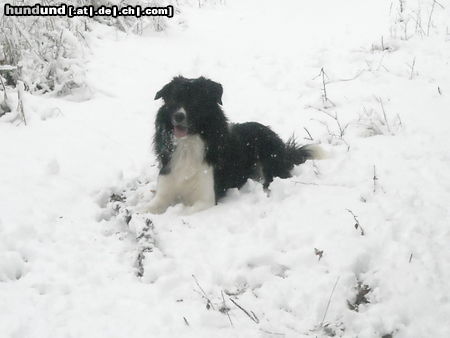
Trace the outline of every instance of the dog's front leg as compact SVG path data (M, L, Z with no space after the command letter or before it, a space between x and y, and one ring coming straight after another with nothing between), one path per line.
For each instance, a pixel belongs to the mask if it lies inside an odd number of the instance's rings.
M184 204L190 205L184 209L184 214L189 215L206 209L214 206L215 204L214 180L213 175L213 169L210 167L205 165L190 183L192 189L184 194L185 198Z
M154 197L146 209L147 212L154 214L160 214L165 212L169 206L173 204L175 200L176 193L170 175L161 175L161 173L158 177L158 181L157 186L156 193Z
M214 200L210 200L208 201L198 201L193 205L185 208L183 212L183 214L188 215L190 215L209 208L214 206L215 205L215 201Z

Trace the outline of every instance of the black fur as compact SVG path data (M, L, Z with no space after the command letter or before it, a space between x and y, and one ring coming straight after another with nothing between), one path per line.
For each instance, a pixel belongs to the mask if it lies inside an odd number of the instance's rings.
M285 144L278 135L269 128L259 123L253 122L238 124L229 124L220 106L223 90L220 84L205 78L189 79L179 76L166 85L156 94L155 99L163 98L164 104L158 111L155 123L154 148L161 166L160 175L170 173L169 162L174 148L172 115L182 107L186 111L188 130L188 134L199 134L205 143L206 147L205 161L214 168L214 180L216 200L225 195L227 188L241 188L249 178L256 178L261 170L265 189L272 182L274 177L288 178L294 166L314 157L312 152L305 147L299 147L292 138Z

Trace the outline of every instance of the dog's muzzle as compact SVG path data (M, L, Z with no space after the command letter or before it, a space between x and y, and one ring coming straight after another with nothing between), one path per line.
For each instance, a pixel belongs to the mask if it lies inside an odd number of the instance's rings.
M173 114L172 119L173 129L173 133L176 138L181 138L187 136L188 130L186 113L183 111L178 111Z

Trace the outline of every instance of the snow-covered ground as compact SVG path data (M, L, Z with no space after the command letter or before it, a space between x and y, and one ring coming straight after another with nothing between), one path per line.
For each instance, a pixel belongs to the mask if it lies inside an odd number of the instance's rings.
M432 1L408 2L402 20L397 1L379 0L261 1L227 1L224 5L184 8L164 33L145 32L143 36L124 35L101 26L89 35L91 47L87 69L89 91L64 98L25 95L27 126L8 122L6 114L0 121L0 337L322 337L334 335L345 337L450 337L450 126L450 36L448 30L450 2L443 0L434 9L427 34ZM249 182L241 191L231 191L216 207L185 217L179 205L158 216L138 214L132 210L150 201L157 173L151 147L154 115L161 103L153 100L155 92L178 73L188 77L206 76L224 85L223 108L231 121L258 121L269 125L286 140L293 132L301 142L321 142L331 155L329 159L296 167L292 179L274 181L268 197L259 183ZM403 39L406 19L408 40ZM324 96L321 68L326 82Z

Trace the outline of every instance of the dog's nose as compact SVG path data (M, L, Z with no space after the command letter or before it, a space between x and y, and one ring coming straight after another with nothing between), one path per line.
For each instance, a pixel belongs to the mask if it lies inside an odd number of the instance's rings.
M183 122L186 116L185 117L185 113L179 111L174 114L173 118L175 122L179 123Z

